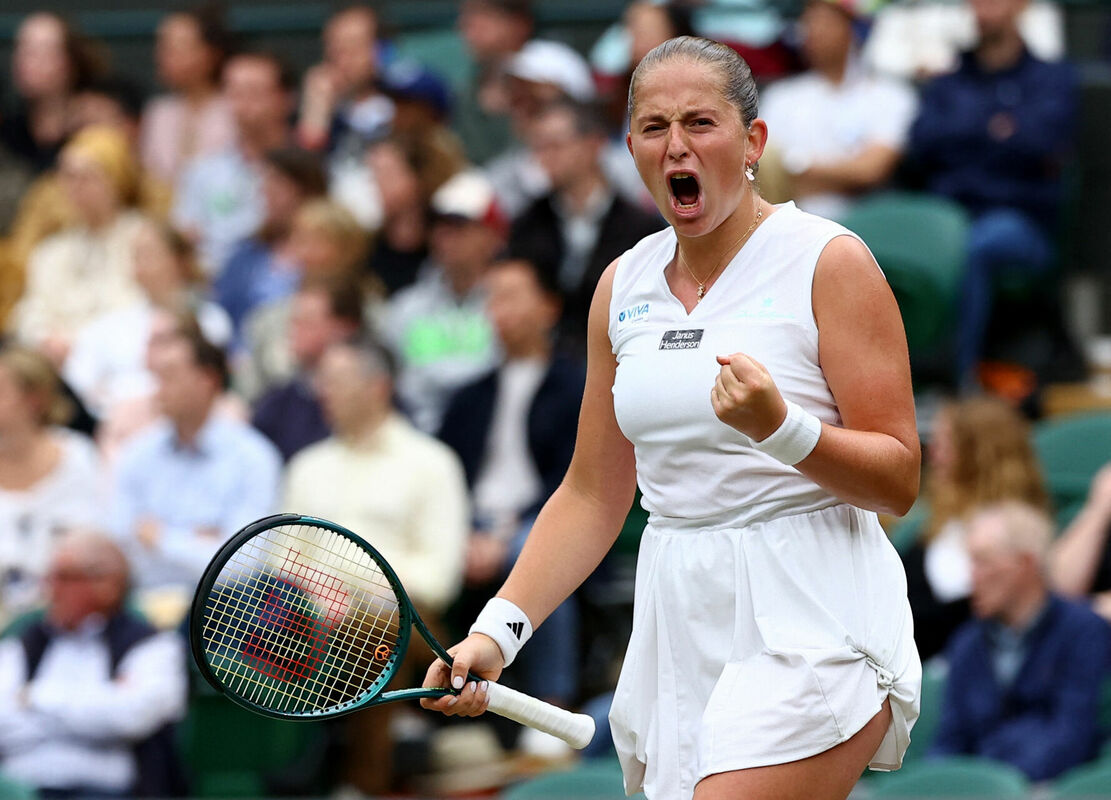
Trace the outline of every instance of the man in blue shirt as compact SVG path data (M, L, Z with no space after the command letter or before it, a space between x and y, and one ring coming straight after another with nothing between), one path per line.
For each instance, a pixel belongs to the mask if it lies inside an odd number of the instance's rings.
M202 264L208 276L218 276L238 243L254 233L264 218L263 155L272 150L288 146L291 140L289 117L293 101L293 76L277 56L263 51L243 52L229 59L222 72L223 94L235 120L237 139L234 146L222 152L196 158L189 162L178 181L172 215L175 226L188 232L197 242Z
M982 351L997 280L1002 277L1032 279L1047 274L1054 264L1053 240L1062 201L1061 166L1071 147L1077 112L1078 87L1073 69L1068 64L1042 62L1029 53L1018 30L1018 18L1025 5L1024 0L971 0L979 35L975 49L963 55L957 70L928 83L922 94L919 116L911 130L908 156L925 173L927 190L957 200L974 215L960 309L957 349L958 381L969 386Z
M119 458L113 501L113 526L132 562L135 585L141 590L162 592L171 604L171 593L190 597L203 570L220 545L240 527L275 510L281 461L278 451L262 434L243 422L215 414L213 409L226 384L227 375L223 352L196 335L180 333L161 346L153 368L158 382L157 397L164 418L128 443Z
M1023 771L1031 781L1048 780L1096 756L1099 748L1098 709L1101 685L1108 678L1111 661L1111 627L1088 608L1064 600L1048 592L1045 576L1045 559L1053 533L1052 524L1044 512L1011 500L982 509L970 521L966 540L972 562L972 606L975 617L956 631L947 650L949 672L942 712L931 755L974 755L1006 762Z

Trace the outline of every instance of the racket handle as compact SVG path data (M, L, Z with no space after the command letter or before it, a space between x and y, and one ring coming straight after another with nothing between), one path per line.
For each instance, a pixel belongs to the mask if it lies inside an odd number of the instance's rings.
M490 681L488 685L489 711L527 726L550 734L562 740L575 749L583 749L591 740L595 731L595 723L592 717L585 714L571 712L494 682Z

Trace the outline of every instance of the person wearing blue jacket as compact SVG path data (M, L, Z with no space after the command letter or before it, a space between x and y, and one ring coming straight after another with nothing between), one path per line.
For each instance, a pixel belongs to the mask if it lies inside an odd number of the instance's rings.
M973 755L1003 761L1021 770L1032 781L1048 780L1097 756L1100 742L1098 711L1101 687L1111 674L1111 626L1087 607L1064 600L1048 591L1045 575L1045 559L1054 532L1050 519L1041 511L1015 500L983 508L971 518L967 538L972 564L972 606L975 617L955 632L947 649L949 673L939 726L930 756Z
M1074 68L1065 62L1050 63L1038 59L1026 49L1017 24L1026 0L970 0L980 38L973 50L963 54L956 70L933 80L923 88L918 117L909 133L908 158L925 177L926 190L960 202L973 216L960 308L957 350L958 381L968 387L983 349L996 285L1002 277L1030 280L1050 273L1055 263L1054 241L1063 198L1062 167L1071 149L1077 120L1078 84Z

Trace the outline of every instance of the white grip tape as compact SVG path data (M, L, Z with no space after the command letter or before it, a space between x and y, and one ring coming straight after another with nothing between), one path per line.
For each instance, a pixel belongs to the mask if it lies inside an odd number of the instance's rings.
M822 424L818 418L792 401L786 401L787 413L784 420L776 431L761 441L752 443L755 449L773 457L789 466L793 466L808 456L816 446L821 434Z
M595 723L592 717L584 714L571 712L499 684L489 681L487 692L489 700L488 710L516 722L552 735L562 740L575 749L583 749L591 740L595 731Z

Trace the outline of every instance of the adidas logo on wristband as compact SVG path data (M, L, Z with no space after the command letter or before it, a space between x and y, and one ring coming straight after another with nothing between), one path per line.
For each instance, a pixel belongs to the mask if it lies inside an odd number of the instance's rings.
M515 604L503 598L495 597L489 601L471 627L469 632L484 634L495 641L502 653L505 666L511 664L520 649L533 633L532 626L526 614Z

